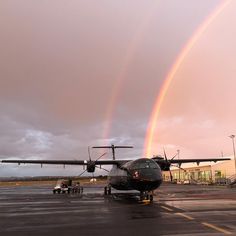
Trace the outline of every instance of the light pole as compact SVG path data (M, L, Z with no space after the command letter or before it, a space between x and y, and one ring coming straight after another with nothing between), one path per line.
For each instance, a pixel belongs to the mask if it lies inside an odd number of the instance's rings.
M234 141L235 135L232 135L228 136L232 139L233 149L234 156L235 166L235 175L236 173L236 158L235 149L235 145Z
M180 150L177 150L178 159L179 161L179 156ZM180 165L179 167L179 183L180 181Z

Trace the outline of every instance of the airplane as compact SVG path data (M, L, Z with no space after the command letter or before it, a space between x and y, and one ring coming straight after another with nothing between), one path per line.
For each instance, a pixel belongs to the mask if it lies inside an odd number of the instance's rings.
M49 164L72 165L77 165L86 166L86 168L79 176L85 173L86 171L90 173L94 173L96 168L99 168L109 172L108 177L108 182L106 187L104 187L104 195L111 195L111 187L118 190L136 190L140 192L140 199L141 201L145 199L148 200L153 201L153 191L159 187L163 183L162 175L162 171L170 171L171 182L172 180L172 176L170 168L173 164L177 164L177 167L181 168L181 164L184 163L196 162L198 164L201 162L215 162L219 161L230 160L230 158L218 158L196 159L174 159L176 155L168 160L164 149L164 157L158 155L151 158L141 158L134 160L117 160L115 157L115 149L120 148L134 148L131 146L118 146L113 145L109 146L95 146L92 148L100 148L104 149L107 148L112 149L112 160L100 160L106 153L102 154L100 157L93 161L90 156L90 150L89 153L89 160L2 160L2 163L32 164ZM109 171L101 167L101 166L105 165L112 165L111 171Z

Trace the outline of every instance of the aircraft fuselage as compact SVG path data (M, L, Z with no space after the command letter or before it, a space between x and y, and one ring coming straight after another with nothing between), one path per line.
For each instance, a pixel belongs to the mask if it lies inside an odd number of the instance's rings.
M162 181L162 177L161 170L159 166L156 162L151 159L145 158L141 158L141 159L130 161L121 166L114 165L110 172L108 176L108 184L112 187L118 190L137 190L141 192L151 191L157 188L161 185Z

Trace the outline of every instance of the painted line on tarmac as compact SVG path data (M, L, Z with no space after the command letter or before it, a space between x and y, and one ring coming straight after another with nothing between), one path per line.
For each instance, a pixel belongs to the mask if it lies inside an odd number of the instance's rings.
M214 225L206 222L201 222L201 224L207 227L215 230L221 233L223 233L227 235L232 235L233 233L220 227ZM195 220L196 222L198 221L194 218L190 216L189 216L186 214L178 212L179 213L175 213L175 215L181 216L189 220ZM164 206L161 206L162 208L171 212L175 211L174 210Z
M189 220L193 220L196 219L183 213L175 213L175 214L183 217Z
M232 232L229 231L221 228L217 226L210 224L206 222L202 222L202 226L203 225L207 227L211 228L219 232L223 233L227 235L232 235Z
M174 210L165 206L162 206L160 207L168 211L173 212Z
M202 222L201 224L209 228L213 229L217 231L228 235L232 235L232 232L229 231L217 226L211 224L206 222ZM196 219L183 213L175 213L175 215L181 216L189 220L194 220Z

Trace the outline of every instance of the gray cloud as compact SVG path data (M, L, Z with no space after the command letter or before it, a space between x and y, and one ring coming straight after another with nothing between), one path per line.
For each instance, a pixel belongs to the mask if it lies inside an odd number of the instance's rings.
M129 157L137 157L141 155L148 121L153 104L169 68L182 47L195 29L209 13L220 1L144 1L128 1L124 2L103 0L98 2L84 1L43 1L33 2L29 0L20 1L0 1L0 29L1 35L0 54L0 154L1 158L21 158L68 159L74 158L83 159L87 158L87 146L112 143L133 145L137 148L133 150L118 151L120 158ZM1 164L1 175L22 175L66 173L66 171L51 167L42 170L36 166L26 167L12 167ZM124 66L124 79L114 109L109 137L103 138L103 128L106 123L105 116L119 74ZM124 63L128 55L127 65ZM94 151L95 156L100 154Z

